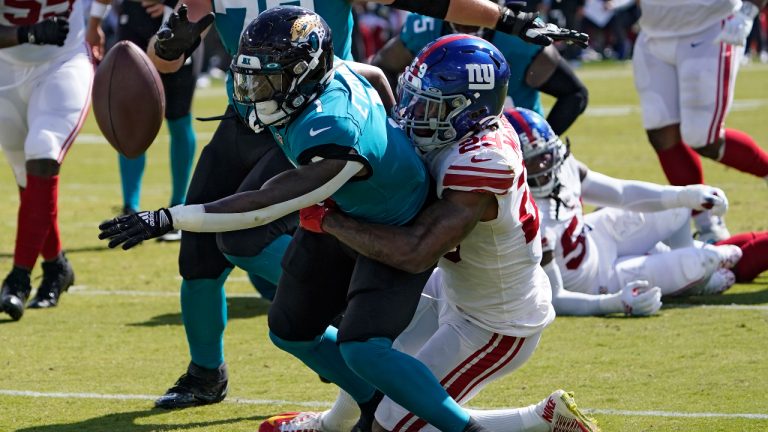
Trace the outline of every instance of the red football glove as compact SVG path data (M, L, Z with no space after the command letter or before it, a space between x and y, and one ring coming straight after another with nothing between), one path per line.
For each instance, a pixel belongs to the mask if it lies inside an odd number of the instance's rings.
M323 221L326 215L337 210L334 200L328 199L321 203L313 205L309 207L300 210L300 226L306 230L317 233L322 233L326 232L322 228Z

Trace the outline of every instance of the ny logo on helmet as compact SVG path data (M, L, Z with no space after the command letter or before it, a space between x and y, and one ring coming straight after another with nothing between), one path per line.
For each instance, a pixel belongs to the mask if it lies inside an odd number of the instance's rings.
M466 64L466 68L468 73L468 81L469 83L468 88L471 90L489 90L494 88L495 80L493 72L492 65L488 64Z

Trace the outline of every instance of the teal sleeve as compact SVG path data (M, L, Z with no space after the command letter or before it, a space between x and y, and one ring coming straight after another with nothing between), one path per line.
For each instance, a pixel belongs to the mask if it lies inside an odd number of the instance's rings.
M315 155L328 158L339 154L340 147L349 148L354 148L360 153L358 144L361 133L359 128L352 118L331 115L315 116L292 126L292 131L289 139L292 155L300 165L307 164Z
M443 26L443 21L436 19L416 14L410 14L406 19L400 34L400 38L404 46L414 55L415 55L426 45L439 37Z

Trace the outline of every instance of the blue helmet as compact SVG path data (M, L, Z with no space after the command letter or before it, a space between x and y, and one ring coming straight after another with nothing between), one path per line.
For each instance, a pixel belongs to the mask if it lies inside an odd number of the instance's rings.
M256 131L264 126L282 124L301 111L322 93L332 78L334 57L331 30L323 19L314 12L296 6L279 6L264 11L246 26L241 36L237 52L230 66L234 84L234 101L249 108L245 121Z
M398 82L398 103L394 111L394 118L402 125L416 147L425 152L456 142L497 121L504 105L510 72L507 62L497 48L487 41L480 38L464 34L454 34L441 37L424 47L405 70Z
M534 111L523 108L505 109L504 114L518 134L520 141L527 172L528 183L532 193L536 197L549 197L559 184L559 174L563 163L569 154L568 148L554 132L546 120L540 115Z

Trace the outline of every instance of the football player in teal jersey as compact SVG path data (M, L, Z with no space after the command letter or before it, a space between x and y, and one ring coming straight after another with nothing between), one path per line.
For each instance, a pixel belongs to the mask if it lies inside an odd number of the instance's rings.
M332 199L340 211L364 221L388 225L404 225L413 220L427 200L430 178L404 131L388 116L378 94L371 85L342 61L334 60L330 29L318 14L293 5L263 11L245 30L231 67L236 101L246 107L246 121L253 130L268 127L289 160L298 168L271 177L259 190L240 193L208 204L180 206L120 217L101 225L100 238L109 238L109 247L129 248L144 240L160 236L172 229L215 232L259 226L323 200ZM375 409L384 391L396 401L408 400L407 410L448 432L484 431L445 391L439 382L421 362L392 348L392 342L409 324L432 268L414 272L397 269L356 253L332 236L298 228L282 261L283 271L269 315L270 338L280 348L296 356L321 376L343 387L361 408L360 430L370 430ZM434 397L413 400L410 384L418 386ZM329 324L341 313L345 314L337 329Z
M225 398L228 386L228 375L223 352L223 334L227 320L224 283L233 266L244 268L264 298L271 299L282 270L280 263L298 222L296 213L289 213L265 225L240 231L199 233L190 231L183 232L179 255L179 270L182 277L181 296L182 317L192 358L186 372L155 404L162 408L180 408L219 402ZM293 167L269 132L257 133L240 120L248 110L233 101L233 87L231 77L226 85L230 102L209 144L203 149L193 173L186 200L189 205L211 202L239 192L258 190L272 177ZM200 37L213 23L230 55L235 54L242 29L256 16L268 8L284 4L295 4L297 0L186 0L161 28L148 46L148 55L161 73L177 71L200 42ZM586 35L545 25L533 14L502 8L486 0L376 0L397 8L470 24L490 26L540 44L562 39L584 42ZM340 57L350 59L351 31L351 6L349 0L299 0L301 6L315 11L327 19ZM375 75L365 75L373 81Z
M510 67L511 74L507 93L515 106L530 109L543 115L540 95L540 91L555 97L556 101L548 116L548 121L558 134L562 134L586 108L588 95L587 89L574 73L566 61L562 59L554 46L544 46L528 43L519 38L486 28L459 25L422 15L412 14L407 17L399 36L390 40L376 55L372 63L382 69L387 76L392 88L396 88L397 77L425 45L442 36L454 33L466 33L481 37L492 43L502 52Z

